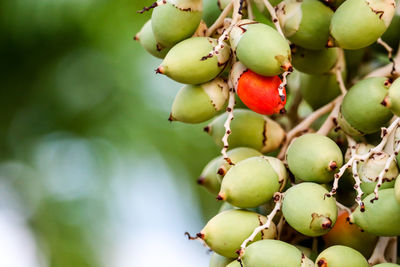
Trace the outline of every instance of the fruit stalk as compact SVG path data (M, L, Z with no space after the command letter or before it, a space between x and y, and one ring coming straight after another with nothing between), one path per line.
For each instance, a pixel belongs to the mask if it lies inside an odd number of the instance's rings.
M385 41L383 41L381 37L379 39L378 37L377 43L384 47L385 49L388 53L388 58L391 63L392 61L392 68L391 75L393 75L396 70L396 65L394 60L393 59L393 54L392 56L393 50L393 48L388 45Z
M145 7L141 10L136 12L142 14L143 14L143 13L155 8L158 6L159 6L163 5L167 3L167 0L162 0L154 2L151 6L147 7Z
M219 17L217 19L208 29L206 33L206 36L211 36L214 32L216 30L220 27L224 25L224 21L227 16L232 9L234 5L234 0L232 0L224 9L221 13Z
M396 55L393 59L393 64L391 63L387 65L377 69L373 71L366 76L366 78L371 77L377 77L386 76L393 75L391 76L396 77L400 76L400 70L396 70L398 69L395 67L400 65L400 44ZM395 68L394 72L393 73L393 68Z
M378 241L372 254L368 261L370 265L375 265L381 263L386 263L387 261L385 258L385 252L388 246L389 242L393 237L379 237Z
M239 255L238 259L241 259L244 255L246 247L248 243L253 241L257 234L263 230L269 228L271 224L273 219L276 215L281 209L282 204L284 196L284 194L279 192L275 192L274 197L275 207L267 217L267 219L266 223L254 229L253 233L245 240L243 242L239 251L237 252Z
M270 14L273 22L278 32L285 38L286 38L283 32L278 19L277 15L275 11L275 9L268 0L264 0L264 3Z
M225 161L229 163L230 165L234 165L227 155L227 151L229 147L229 144L228 140L230 133L231 135L231 130L230 126L231 122L234 118L234 112L233 114L235 103L235 95L236 93L234 88L232 79L230 74L230 77L228 83L230 89L229 90L229 98L228 107L225 109L228 114L227 118L224 124L225 132L225 133L222 139L223 145L223 149L222 147L221 153Z

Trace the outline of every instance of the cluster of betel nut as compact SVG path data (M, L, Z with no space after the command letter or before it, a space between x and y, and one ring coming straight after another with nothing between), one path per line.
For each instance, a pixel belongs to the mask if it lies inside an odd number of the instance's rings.
M215 0L215 7L220 6L219 17L207 26L202 0L161 0L139 12L152 11L151 18L134 38L150 53L163 60L156 71L184 85L176 95L169 120L193 124L213 120L204 129L221 149L221 154L206 165L197 182L224 203L219 213L209 221L197 235L187 237L202 241L213 253L209 266L284 267L306 266L329 267L397 266L397 237L400 233L400 179L395 180L399 176L400 127L400 67L400 51L395 56L389 42L400 45L400 12L394 0L287 0L271 2L265 0Z

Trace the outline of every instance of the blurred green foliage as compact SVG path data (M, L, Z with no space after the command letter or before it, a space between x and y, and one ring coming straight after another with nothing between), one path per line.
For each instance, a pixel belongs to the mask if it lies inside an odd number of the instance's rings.
M153 1L103 0L0 0L0 50L2 61L1 67L0 112L0 158L2 162L1 179L10 184L21 202L37 240L51 266L60 267L101 266L95 244L104 241L99 233L110 218L107 209L107 198L110 175L107 171L108 165L113 160L111 150L115 149L117 154L132 153L139 156L151 156L154 151L166 161L175 175L179 187L179 179L190 179L191 192L201 200L205 221L215 213L218 206L214 198L196 184L196 179L207 162L219 153L209 136L202 132L203 125L186 125L168 122L169 108L179 85L153 73L160 61L147 54L133 38L152 13L140 15L135 12ZM61 163L51 161L52 153L65 153L70 147L69 143L55 151L47 150L36 153L43 142L60 134L64 139L85 140L95 156L95 189L86 194L70 199L61 193L56 194L48 188L48 184L63 173L71 170L56 169L44 176L39 165L51 166ZM209 21L219 13L216 8L208 16ZM106 147L103 142L108 142L113 148ZM205 5L217 4L210 0ZM79 168L73 163L69 168ZM133 173L134 179L142 179L146 177L136 177ZM182 173L187 173L189 177L182 177ZM42 159L47 154L50 159Z

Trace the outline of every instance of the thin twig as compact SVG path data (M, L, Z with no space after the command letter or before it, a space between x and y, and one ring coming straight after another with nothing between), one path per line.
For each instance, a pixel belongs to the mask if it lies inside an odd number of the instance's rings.
M214 31L220 27L224 25L224 21L233 7L233 2L236 0L232 0L224 9L220 15L217 19L208 29L206 33L206 36L211 36Z
M159 6L163 5L167 3L167 0L159 0L161 1L154 2L151 6L147 7L145 7L141 10L136 12L142 14L145 12L157 7L158 6Z
M229 81L228 84L230 88L229 89L229 101L228 106L226 109L226 111L228 115L226 120L224 124L225 132L225 133L222 139L223 145L223 149L222 147L221 153L226 162L230 164L231 165L233 165L233 163L230 159L227 154L227 151L229 147L228 138L232 131L231 130L230 126L231 122L234 118L234 114L235 98L235 90L233 86L232 81Z
M395 69L393 73L393 65L398 66L400 65L400 45L399 45L396 56L393 58L393 62L394 64L391 63L387 65L377 69L369 73L366 77L379 77L386 76L384 77L392 76L397 77L395 76L400 76L400 71L396 69Z
M253 12L251 0L247 0L247 7L248 17L250 20L254 20L254 14Z
M243 242L240 249L237 253L239 254L239 258L240 260L243 256L245 252L246 247L249 242L252 242L257 235L261 231L269 228L271 224L273 219L277 213L281 208L284 196L284 194L283 193L275 192L274 197L275 207L267 217L267 219L266 223L254 229L253 233L245 240Z
M300 123L297 126L287 133L287 136L285 142L282 147L278 156L279 159L283 159L285 155L287 149L292 139L301 132L302 132L308 129L314 121L315 121L320 117L325 114L331 111L334 107L337 101L340 101L341 97L336 98L336 99L315 111L308 116Z
M335 103L335 105L333 109L328 117L320 128L317 132L319 134L323 135L327 135L336 125L336 120L340 111L340 107L343 99L343 95L341 95Z
M280 25L278 18L276 14L275 8L272 6L268 0L264 0L264 3L270 14L273 22L278 32L285 38L285 36Z
M368 261L370 265L375 265L381 263L385 263L387 262L384 255L387 247L391 238L392 237L379 237L378 241L372 254Z
M391 75L393 75L395 73L396 69L396 64L394 60L393 59L393 54L392 56L393 50L393 48L380 38L377 41L377 43L384 47L388 54L388 58L389 60L392 64L392 68Z

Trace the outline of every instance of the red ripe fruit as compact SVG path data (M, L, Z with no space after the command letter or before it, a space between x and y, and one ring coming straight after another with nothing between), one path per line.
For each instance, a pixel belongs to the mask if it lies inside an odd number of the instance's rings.
M280 97L278 88L282 81L278 76L268 77L259 75L250 70L248 70L243 73L239 79L237 89L237 93L242 102L250 109L260 114L267 115L271 115L277 113L284 113L286 109L284 109L286 102L286 91L284 87L283 92L285 98L283 101Z

